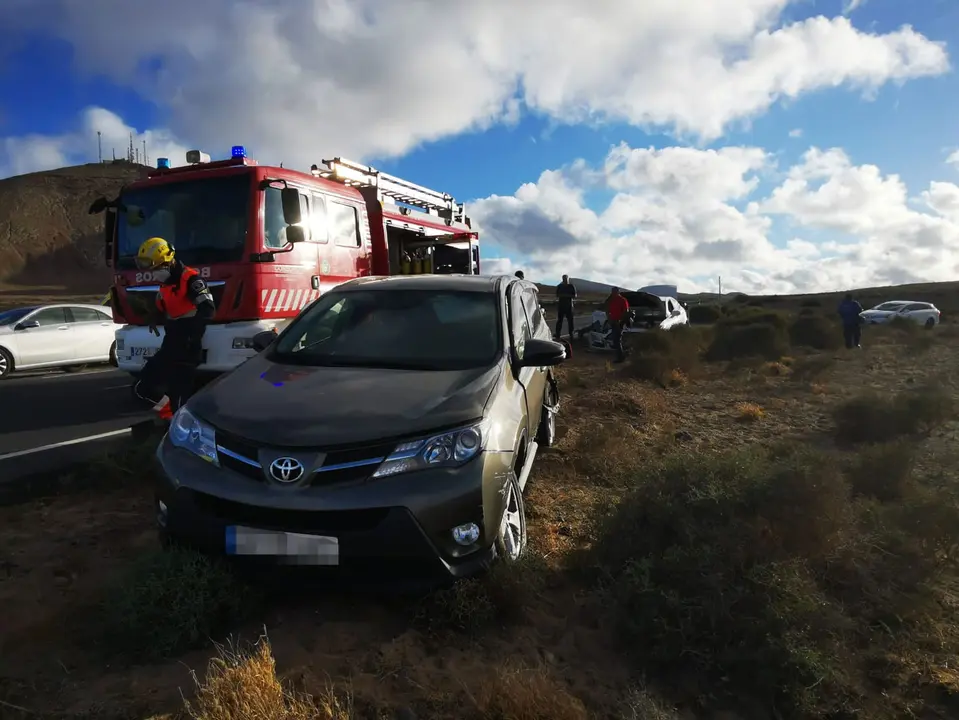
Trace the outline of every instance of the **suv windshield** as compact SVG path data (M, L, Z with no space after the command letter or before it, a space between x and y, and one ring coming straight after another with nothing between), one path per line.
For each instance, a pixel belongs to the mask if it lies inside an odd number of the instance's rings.
M278 340L271 359L286 363L322 366L349 366L431 370L455 370L489 366L495 361L501 346L501 333L496 295L492 293L420 290L361 290L326 294L310 309L294 321Z
M117 235L117 269L134 269L138 247L150 237L162 237L174 247L178 259L189 265L237 261L242 260L248 226L248 210L251 193L252 173L244 173L230 176L163 184L124 193L120 198L127 211L119 213Z
M890 302L878 305L872 310L883 311L896 311L902 309L908 303L898 302Z
M8 326L16 323L32 311L36 309L35 307L28 307L9 310L0 313L0 326Z

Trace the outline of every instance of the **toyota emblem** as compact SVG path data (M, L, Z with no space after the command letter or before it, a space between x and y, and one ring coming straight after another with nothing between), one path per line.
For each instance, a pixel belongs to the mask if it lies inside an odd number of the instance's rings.
M269 469L271 477L278 482L285 483L291 483L296 482L304 476L305 469L302 463L293 457L281 457L272 462Z

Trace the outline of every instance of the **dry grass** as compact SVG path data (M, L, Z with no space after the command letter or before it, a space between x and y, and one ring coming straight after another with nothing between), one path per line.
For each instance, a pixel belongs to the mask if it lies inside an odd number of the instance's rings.
M231 605L218 570L187 559L180 565L153 564L149 496L125 460L99 466L122 481L104 485L95 498L73 495L0 511L0 604L7 617L0 634L0 701L31 711L0 710L2 717L146 717L160 713L197 720L336 718L530 719L711 720L720 708L748 717L800 718L958 716L959 681L952 667L959 644L956 604L959 504L953 448L956 436L948 377L959 338L937 332L919 364L906 352L917 336L895 330L864 334L863 351L822 351L790 345L789 319L764 318L786 345L770 357L706 362L714 331L652 339L622 367L583 352L558 371L565 407L556 445L540 452L527 492L530 549L527 561L410 602L292 587L271 593L262 603ZM139 662L117 663L97 632L72 630L85 622L127 632L126 653L140 649ZM248 652L210 646L230 634L257 637L265 625L271 636ZM635 361L644 353L662 358L663 374L651 380ZM185 707L178 692L214 656ZM111 623L99 611L106 592L115 595ZM746 328L764 322L755 307Z
M737 403L735 409L737 419L741 422L755 422L764 418L766 414L762 407L754 403L748 402Z
M264 636L250 652L243 652L231 646L218 646L217 654L209 663L205 678L202 682L196 677L195 699L185 701L185 713L193 720L354 720L352 698L349 693L340 693L331 686L318 698L288 688L277 678L274 658L268 641Z

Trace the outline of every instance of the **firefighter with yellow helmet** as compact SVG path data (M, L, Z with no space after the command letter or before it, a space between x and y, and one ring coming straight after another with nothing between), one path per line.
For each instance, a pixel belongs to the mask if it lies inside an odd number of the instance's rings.
M157 325L163 324L164 335L160 349L147 362L135 387L138 396L155 403L154 408L162 419L169 419L191 394L195 383L196 369L202 362L202 339L207 325L215 315L215 304L209 288L196 269L186 266L175 258L174 248L161 237L153 237L143 242L138 251L136 261L138 269L150 272L159 285L153 313L149 320L151 332L159 336Z

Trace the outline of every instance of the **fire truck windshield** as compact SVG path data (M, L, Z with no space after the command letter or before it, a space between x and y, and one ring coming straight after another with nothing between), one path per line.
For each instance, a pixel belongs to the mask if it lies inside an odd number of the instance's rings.
M178 259L189 265L240 261L243 256L247 231L252 174L242 174L161 184L135 189L122 194L120 200L124 209L118 214L116 269L134 269L136 253L142 242L152 237L163 237L174 247Z

